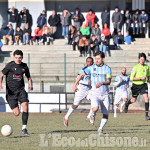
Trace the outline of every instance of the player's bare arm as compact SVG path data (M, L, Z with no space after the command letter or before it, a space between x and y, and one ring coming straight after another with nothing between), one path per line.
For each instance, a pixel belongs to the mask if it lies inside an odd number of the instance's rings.
M76 80L73 86L73 90L74 92L78 91L78 88L76 86L79 82L86 74L84 72L80 74Z
M29 86L29 88L32 92L33 88L33 82L31 78L32 77L28 78Z
M110 77L109 79L106 80L108 81L98 83L96 84L96 88L98 88L102 86L103 85L110 85L111 81Z
M1 74L0 75L0 90L3 89L2 83L3 79L3 75L4 77L3 73Z
M134 77L133 80L134 81L144 80L148 77L145 76L143 77Z

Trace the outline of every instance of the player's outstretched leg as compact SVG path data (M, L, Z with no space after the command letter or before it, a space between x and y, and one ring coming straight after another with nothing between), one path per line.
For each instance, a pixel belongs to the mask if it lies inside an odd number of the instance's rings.
M114 105L114 118L118 117L117 116L117 112L119 104L115 104L117 105Z
M122 104L120 106L120 112L123 112L125 108L125 105L128 100L127 98L124 98Z
M92 108L91 108L89 113L87 117L86 118L87 122L88 120L89 122L92 126L94 122L92 122L91 118L93 118L94 120L93 116L94 118L96 114L96 112L95 114L92 110ZM92 117L91 117L91 116L92 116Z
M150 116L148 116L149 109L149 105L148 94L143 94L143 95L145 102L145 116L146 120L150 120Z
M103 118L101 119L100 128L99 126L98 131L99 135L103 135L103 129L106 124L108 120L108 115L104 114L103 113Z
M130 102L134 99L134 102L136 101L136 98L133 98L132 99L127 101L125 104L124 112L127 113L128 111L128 109L129 105L133 103L133 102Z
M98 105L92 108L92 113L90 117L90 121L89 121L91 125L95 125L94 124L96 113L98 110L99 106Z
M21 104L23 110L22 117L22 133L25 135L29 135L28 131L27 130L28 114L28 102L25 102Z
M78 106L73 104L72 107L71 105L67 113L64 117L64 126L68 127L68 121L69 117L72 113Z

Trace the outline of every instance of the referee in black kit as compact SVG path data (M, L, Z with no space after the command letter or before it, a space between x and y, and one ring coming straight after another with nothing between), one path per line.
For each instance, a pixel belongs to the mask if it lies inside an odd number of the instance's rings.
M32 90L33 90L33 86L32 81L29 70L27 64L22 62L23 56L23 52L20 50L16 50L15 52L14 50L13 57L14 61L9 62L2 71L1 75L0 76L0 91L3 87L2 84L3 76L6 75L6 99L15 116L19 116L18 100L20 103L23 111L22 116L22 133L25 135L29 135L27 130L28 112L28 104L29 100L28 99L28 95L26 91L25 92L24 75L28 78L29 84L29 89Z

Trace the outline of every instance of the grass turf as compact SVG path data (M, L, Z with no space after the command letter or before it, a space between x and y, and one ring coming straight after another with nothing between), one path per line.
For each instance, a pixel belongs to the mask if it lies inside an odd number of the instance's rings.
M143 149L147 150L150 149L150 121L145 121L144 113L131 114L131 113L127 114L121 113L123 114L118 114L118 118L113 118L113 114L110 114L109 121L105 127L104 132L108 134L101 136L104 139L108 138L112 143L112 138L115 139L116 143L110 147L107 147L106 143L101 147L93 145L95 141L99 141L97 137L98 137L97 130L99 126L102 115L99 113L97 113L95 124L94 126L89 125L89 123L85 120L87 113L73 113L69 119L69 127L64 127L63 123L63 119L64 113L60 114L56 113L46 114L35 114L30 113L28 124L28 131L31 135L29 137L22 135L21 130L21 114L17 117L10 113L0 113L0 128L6 124L10 124L13 128L13 134L8 137L3 137L0 133L0 150L42 150L53 150L57 149L68 150L80 150L84 149L88 150L92 150L105 149L103 150L112 149L110 150L125 149L138 150ZM124 137L130 137L132 141L131 145L125 145L125 142L123 141ZM68 141L76 141L76 143L66 143L66 138ZM61 140L58 142L55 140L61 135ZM91 143L89 142L89 138L95 136ZM58 144L58 148L57 146L51 144ZM138 143L136 143L136 140L139 140ZM143 147L138 146L143 144ZM63 145L63 140L65 141Z

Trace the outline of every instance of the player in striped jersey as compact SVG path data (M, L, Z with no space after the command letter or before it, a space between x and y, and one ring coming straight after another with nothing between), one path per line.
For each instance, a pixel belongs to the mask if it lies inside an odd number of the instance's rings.
M64 125L67 126L68 126L68 119L69 117L72 113L79 105L79 104L81 101L82 100L89 94L89 90L91 90L91 80L90 75L87 75L83 77L82 80L81 79L78 85L78 89L80 90L76 91L74 100L73 104L69 109L67 113L64 117ZM77 79L79 75L80 77L80 73L81 75L87 67L93 65L93 59L92 57L88 57L86 60L86 62L87 66L80 70L78 76L77 75ZM89 118L93 112L92 113L92 109L91 109L88 116L86 117Z
M77 91L78 89L76 85L77 85L82 78L86 75L90 75L91 77L91 83L92 87L91 92L92 90L91 102L91 106L94 113L95 113L98 111L100 104L101 106L101 111L103 115L103 117L101 121L100 126L98 130L99 134L103 134L103 129L106 124L108 120L109 111L110 105L109 88L108 86L110 85L111 81L111 74L112 76L111 68L108 66L104 64L105 56L105 55L103 52L99 51L98 53L97 51L95 58L96 64L95 64L91 66L86 68L82 74L80 74L80 75L75 82L73 88L74 91ZM95 116L94 114L92 117L91 115L91 120L93 120L94 122Z
M117 117L117 110L119 106L120 102L121 104L121 99L123 99L123 101L120 107L120 112L122 112L125 105L125 101L126 103L128 99L128 93L127 89L129 86L129 81L130 79L128 75L126 75L126 68L124 67L122 68L121 69L121 74L117 76L116 75L115 82L114 86L117 87L116 90L115 96L114 107L114 117Z

